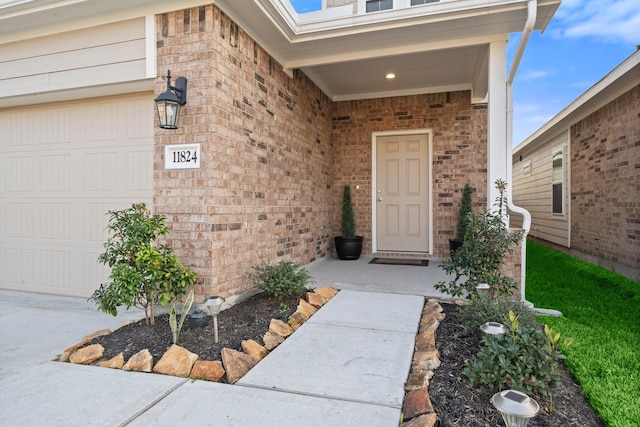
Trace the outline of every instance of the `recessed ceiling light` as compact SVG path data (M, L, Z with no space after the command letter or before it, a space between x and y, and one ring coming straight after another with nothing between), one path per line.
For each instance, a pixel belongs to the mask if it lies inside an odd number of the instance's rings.
M385 77L388 79L394 79L396 77L395 73L389 72L391 73L387 73Z

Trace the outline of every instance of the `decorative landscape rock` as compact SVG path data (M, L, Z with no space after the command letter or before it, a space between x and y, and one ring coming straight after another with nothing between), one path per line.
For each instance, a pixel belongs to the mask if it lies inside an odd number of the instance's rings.
M89 364L101 358L104 352L104 347L99 344L93 344L86 347L80 349L73 353L69 358L69 362L76 364Z
M122 366L123 368L125 362L123 353L122 352L107 361L102 361L98 363L98 366L107 368L118 369L122 369Z
M437 421L437 417L433 410L428 391L429 381L433 375L433 370L440 366L440 355L435 342L435 332L445 315L441 306L436 300L428 300L423 309L418 332L415 339L415 349L410 374L405 385L406 392L403 407L404 422L403 427L433 427Z
M327 301L327 298L315 292L309 292L306 294L306 298L308 302L308 303L318 308L322 307Z
M252 357L244 353L228 348L224 348L221 353L222 361L223 366L226 372L227 382L231 384L235 383L247 373L252 368L256 365L257 361Z
M431 349L435 348L435 329L428 329L416 335L415 342L415 346L416 350L424 350Z
M84 346L89 343L95 338L101 336L107 335L112 332L108 329L102 329L84 337L81 341L71 346L64 350L62 354L59 356L58 361L63 362L68 362L71 355L77 351L80 347Z
M284 342L284 338L281 336L271 331L267 331L264 336L263 339L264 345L267 350L271 351L283 342Z
M285 338L293 333L293 328L283 321L278 319L272 319L269 326L269 331L281 336L281 337Z
M257 361L261 360L268 355L269 351L266 348L259 344L254 340L243 340L241 345L245 353L252 357Z
M403 424L403 427L434 427L437 420L437 417L435 413L431 413L429 414L424 414L417 417Z
M199 357L197 354L190 352L186 349L177 345L173 344L167 351L153 368L153 372L168 375L180 377L188 377L195 363Z
M132 356L125 364L122 369L126 371L146 372L148 373L152 371L153 363L153 357L147 348L137 353Z
M309 318L314 314L316 313L318 309L303 299L300 299L297 308L296 312L299 312L305 315Z
M412 370L419 371L425 371L437 369L440 365L439 353L437 349L430 349L432 350L418 351L414 352L412 364Z
M335 296L338 292L338 290L334 288L330 287L320 287L315 289L314 288L314 292L322 296L327 300L329 300Z
M294 331L296 330L310 318L303 313L298 311L296 311L289 317L288 322L288 323Z
M429 380L433 377L433 371L430 370L426 371L420 371L412 372L409 376L405 385L405 391L409 391L416 390L420 388L427 388L429 384Z
M433 413L433 408L427 391L424 387L419 389L408 392L404 400L402 411L407 420L423 414Z
M198 379L210 381L215 382L221 382L224 377L225 373L223 366L221 361L209 361L197 360L194 365L189 378Z

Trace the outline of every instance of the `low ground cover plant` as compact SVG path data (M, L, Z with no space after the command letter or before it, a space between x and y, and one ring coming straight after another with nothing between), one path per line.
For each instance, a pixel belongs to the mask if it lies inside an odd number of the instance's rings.
M560 333L573 338L574 342L565 352L567 366L579 382L591 404L606 425L610 427L624 427L637 425L640 415L640 284L604 268L578 260L563 253L530 241L527 244L527 299L539 307L560 310L564 316L557 318L542 316L538 319Z
M305 268L301 268L296 264L286 261L281 261L275 264L271 264L263 261L262 263L252 266L253 271L250 274L250 278L258 288L272 297L300 296L304 293L311 278L310 273Z
M560 336L555 332L549 329L543 330L540 325L522 325L519 321L519 316L511 310L503 321L507 325L508 332L498 336L482 336L479 351L475 359L467 362L463 373L475 384L479 384L500 390L513 389L532 395L552 396L556 394L559 387L561 378L558 369L558 361L564 357L561 353L562 348L559 344Z

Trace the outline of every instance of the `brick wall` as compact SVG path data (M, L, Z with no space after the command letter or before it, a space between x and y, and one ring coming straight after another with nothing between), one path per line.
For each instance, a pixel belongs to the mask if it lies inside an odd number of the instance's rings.
M343 185L351 185L358 234L365 236L363 253L371 253L372 219L371 195L372 145L372 132L396 130L423 129L427 128L433 131L432 175L433 185L433 220L434 256L443 258L449 251L448 240L454 237L462 189L468 181L477 189L473 196L474 207L486 207L487 171L487 105L471 105L470 91L461 91L435 94L408 96L380 99L339 102L334 107L333 141L334 147L334 180L333 205L340 207ZM340 231L340 209L335 209L333 234L338 235ZM354 191L352 186L356 183L360 185L360 190Z
M250 37L216 7L210 5L157 16L158 75L165 75L168 68L174 77L183 76L188 79L188 98L177 130L156 129L154 160L154 210L167 216L171 231L169 243L183 261L198 273L199 281L196 290L199 300L211 294L233 295L252 288L247 278L250 267L262 261L288 260L304 265L327 254L330 248L331 215L332 211L331 174L332 155L331 140L332 103L304 74L295 72L292 78ZM164 145L181 143L201 143L201 169L176 171L164 170ZM156 94L164 91L167 83L158 79Z
M640 269L640 86L637 86L571 127L570 133L571 155L571 246L578 251Z

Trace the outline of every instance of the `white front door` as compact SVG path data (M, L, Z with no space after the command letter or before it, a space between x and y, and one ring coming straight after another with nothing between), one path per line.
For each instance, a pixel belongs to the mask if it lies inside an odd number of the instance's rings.
M377 136L376 141L376 177L375 198L377 251L409 252L419 252L428 253L430 249L430 223L429 200L430 193L429 134L406 134Z

